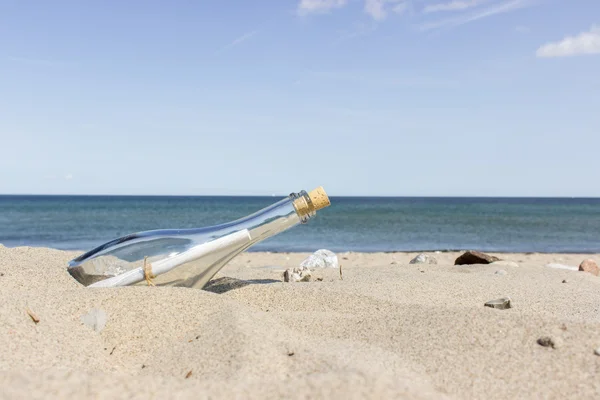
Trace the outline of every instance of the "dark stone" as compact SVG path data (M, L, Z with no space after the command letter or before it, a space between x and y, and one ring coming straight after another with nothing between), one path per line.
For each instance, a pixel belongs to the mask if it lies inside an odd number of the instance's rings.
M489 301L484 304L487 307L499 309L501 310L508 309L512 308L510 298L506 297Z
M493 256L483 253L476 251L467 251L455 260L455 265L461 265L484 264L489 264L496 261L501 261L498 257Z
M560 340L547 336L543 336L538 339L537 342L540 346L546 347L550 347L554 349L559 347L561 342Z

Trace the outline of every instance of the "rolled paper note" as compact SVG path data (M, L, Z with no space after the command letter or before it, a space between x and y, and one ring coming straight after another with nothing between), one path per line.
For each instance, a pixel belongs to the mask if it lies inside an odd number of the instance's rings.
M251 236L247 228L205 243L196 246L184 252L169 258L152 263L152 273L156 276L167 272L179 266L204 256L212 252L217 251L232 246L243 246L251 241ZM145 280L145 274L142 266L132 270L116 276L94 283L88 287L107 287L128 286Z

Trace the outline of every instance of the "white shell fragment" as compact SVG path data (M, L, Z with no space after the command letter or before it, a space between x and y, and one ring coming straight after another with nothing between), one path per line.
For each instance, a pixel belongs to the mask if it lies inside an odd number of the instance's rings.
M311 280L312 276L310 269L307 267L297 267L285 270L283 274L284 280L286 282L308 282Z
M314 269L317 268L339 268L338 258L336 254L329 250L324 249L320 249L315 252L308 257L300 263L300 267L305 267Z

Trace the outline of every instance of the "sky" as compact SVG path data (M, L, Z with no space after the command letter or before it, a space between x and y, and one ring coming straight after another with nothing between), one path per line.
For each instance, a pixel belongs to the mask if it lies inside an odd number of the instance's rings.
M0 0L0 194L284 195L322 185L332 196L600 196L600 0L227 0L183 1L127 0L54 1Z

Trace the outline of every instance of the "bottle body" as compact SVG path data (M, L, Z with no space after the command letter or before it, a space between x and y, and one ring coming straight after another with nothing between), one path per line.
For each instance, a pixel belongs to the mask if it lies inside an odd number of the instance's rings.
M153 283L160 286L180 286L202 288L230 260L253 245L302 223L308 222L316 213L317 209L329 205L329 200L320 187L316 195L314 190L309 194L303 191L291 194L287 197L253 214L238 220L214 226L194 229L169 229L140 232L111 241L92 250L71 261L68 270L73 277L85 286L94 287L109 287L133 285L145 283L149 276L153 278Z

